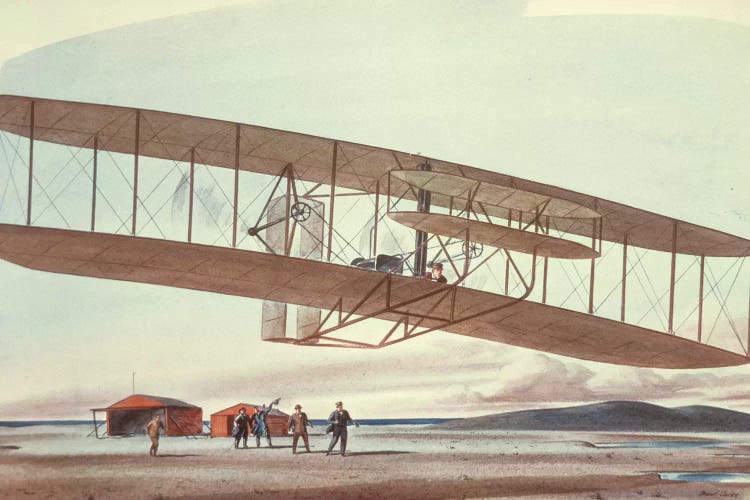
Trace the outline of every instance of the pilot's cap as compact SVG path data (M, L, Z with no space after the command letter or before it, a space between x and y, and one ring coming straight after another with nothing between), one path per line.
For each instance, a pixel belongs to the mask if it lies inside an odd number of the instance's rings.
M343 406L343 403L340 401L339 401L335 403L335 406Z
M432 267L434 269L438 269L442 270L443 268L443 264L438 262L433 262Z
M297 404L293 407L296 409L300 409L303 407L299 404Z

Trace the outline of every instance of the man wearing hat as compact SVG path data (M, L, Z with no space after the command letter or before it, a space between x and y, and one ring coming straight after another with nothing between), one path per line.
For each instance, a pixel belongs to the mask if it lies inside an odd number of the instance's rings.
M293 443L292 441L293 454L296 454L296 449L300 435L302 438L307 452L309 453L310 451L306 427L309 425L312 429L313 426L304 412L301 412L301 404L295 404L295 413L289 416L288 426L293 429Z
M328 419L329 427L332 427L332 437L326 455L329 455L338 440L341 439L341 455L342 457L346 456L347 432L347 424L350 422L354 423L356 427L360 427L358 423L352 419L347 410L343 409L343 403L340 401L336 403L336 408L331 414Z
M279 403L280 399L279 397L266 406L265 404L260 407L255 407L255 412L253 416L251 432L255 435L256 441L256 447L260 447L261 436L265 436L267 441L268 447L272 447L271 436L267 423L267 417L274 405Z
M248 415L245 407L240 407L238 416L234 420L234 426L232 430L232 435L235 439L234 448L238 450L240 439L243 439L243 448L247 449L247 443L249 427L252 417Z
M439 283L447 283L447 278L443 274L443 267L442 263L437 262L433 262L431 272L426 272L423 277L425 279L436 281Z

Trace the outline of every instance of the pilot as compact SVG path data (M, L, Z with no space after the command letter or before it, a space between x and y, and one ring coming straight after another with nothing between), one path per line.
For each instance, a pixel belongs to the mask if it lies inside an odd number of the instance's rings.
M426 279L436 281L440 283L447 283L447 278L443 274L443 267L442 263L437 262L433 262L431 271L424 274L423 278Z

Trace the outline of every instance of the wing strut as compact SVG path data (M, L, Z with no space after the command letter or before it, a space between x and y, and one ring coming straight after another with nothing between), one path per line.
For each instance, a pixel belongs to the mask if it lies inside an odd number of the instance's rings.
M427 245L428 233L418 230L416 232L415 246L414 275L420 277L424 275L426 271L427 251ZM418 212L423 212L428 213L430 210L431 192L420 188L418 192L417 207ZM423 163L418 166L419 170L426 171L431 171L431 165L428 163Z

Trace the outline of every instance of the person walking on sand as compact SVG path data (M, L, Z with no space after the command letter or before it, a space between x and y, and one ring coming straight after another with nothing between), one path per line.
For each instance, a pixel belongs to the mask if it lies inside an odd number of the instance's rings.
M308 425L313 428L312 424L305 413L301 411L301 404L295 404L295 413L289 416L288 424L290 428L293 428L293 443L292 441L293 454L296 454L296 449L300 436L302 437L306 451L310 453L307 430L306 428Z
M277 398L266 407L266 405L262 405L262 407L256 407L253 417L252 432L255 436L256 440L256 447L260 447L260 442L261 436L266 436L268 447L272 447L271 436L266 421L268 413L270 412L274 405L279 403L280 398Z
M360 424L355 421L351 417L347 410L343 409L343 403L340 401L336 403L336 408L330 415L328 419L329 427L332 427L332 436L326 455L329 455L339 439L341 440L340 448L342 457L346 457L347 433L347 426L350 421L358 428Z
M144 428L146 432L149 436L151 440L152 444L149 453L152 456L157 456L159 443L159 429L165 430L164 426L161 420L161 415L157 414Z
M248 431L251 418L246 412L246 408L240 407L238 416L234 419L234 426L232 430L232 434L235 438L234 448L238 450L240 439L243 439L243 448L247 448Z

